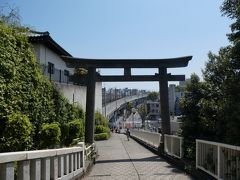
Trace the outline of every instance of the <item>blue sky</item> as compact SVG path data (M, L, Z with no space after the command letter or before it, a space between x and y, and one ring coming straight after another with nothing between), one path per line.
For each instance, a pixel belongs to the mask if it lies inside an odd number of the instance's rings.
M49 31L51 36L65 49L75 57L94 58L168 58L190 55L194 56L188 67L183 69L169 69L168 72L175 74L185 74L188 78L193 72L201 76L201 70L208 59L206 54L210 51L217 53L219 48L229 44L226 34L230 32L230 20L221 16L219 7L223 1L207 0L198 1L188 0L175 0L171 1L155 0L73 0L69 1L61 0L43 0L39 1L35 0L1 0L0 5L2 6L7 3L11 6L18 7L21 15L22 24L30 26L39 31ZM134 83L104 83L104 86L111 87L124 87L145 89L152 90L158 90L158 83ZM157 70L151 69L133 70L133 74L154 74ZM122 70L103 70L102 74L122 73Z

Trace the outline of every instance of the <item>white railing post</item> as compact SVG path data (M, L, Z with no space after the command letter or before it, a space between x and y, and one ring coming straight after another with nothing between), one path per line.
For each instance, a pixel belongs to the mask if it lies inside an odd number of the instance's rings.
M18 179L21 180L30 180L30 161L20 161L18 164L18 171L17 169Z
M198 159L199 161L198 152L199 144L197 143L199 143L197 139L196 140L196 167L198 167Z
M170 153L173 154L174 154L173 145L173 137L169 137L170 141Z
M74 153L74 170L76 171L78 169L77 166L78 162L77 161L77 153Z
M41 160L39 159L33 159L30 164L31 174L30 172L31 179L37 180L41 180Z
M50 158L48 157L43 159L42 158L42 162L41 160L42 164L41 166L42 178L44 180L50 180Z
M58 177L62 177L64 174L64 159L63 155L60 155L58 158Z
M58 178L58 158L59 157L55 156L51 158L50 174L51 179L55 180L56 179Z
M14 164L15 163L12 162L8 163L0 164L0 177L4 180L14 180Z
M64 156L64 173L65 175L69 174L69 155L68 154Z
M220 154L220 145L217 145L217 175L219 180L220 178L220 161L221 163L220 157L221 159Z
M72 153L69 155L70 159L70 173L74 171L73 165L74 163L73 157L73 153Z

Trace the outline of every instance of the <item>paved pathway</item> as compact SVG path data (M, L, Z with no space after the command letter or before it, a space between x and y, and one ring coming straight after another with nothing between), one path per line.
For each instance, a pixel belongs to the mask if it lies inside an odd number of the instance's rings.
M131 138L129 142L124 134L113 134L109 140L105 141L101 141L97 142L97 145L99 156L93 168L87 177L84 178L84 180L123 180L184 180L188 180L193 179L181 171L177 169L168 163L158 156L154 154L136 142Z

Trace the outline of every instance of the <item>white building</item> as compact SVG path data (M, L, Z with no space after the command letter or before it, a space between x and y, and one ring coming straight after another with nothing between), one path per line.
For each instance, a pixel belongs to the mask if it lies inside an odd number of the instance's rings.
M149 120L155 120L153 119L159 118L160 114L160 102L156 101L158 102L151 101L147 101L147 113L149 118L153 118Z
M81 106L85 111L86 107L86 86L82 85L83 86L75 85L69 81L69 76L74 73L74 69L70 68L67 68L66 64L60 56L73 56L64 49L52 39L48 32L44 32L42 33L38 32L34 32L30 35L29 40L33 45L35 51L36 57L40 64L42 68L45 75L49 77L49 79L53 81L61 93L72 103L76 103ZM102 113L102 82L96 83L95 100L95 110Z

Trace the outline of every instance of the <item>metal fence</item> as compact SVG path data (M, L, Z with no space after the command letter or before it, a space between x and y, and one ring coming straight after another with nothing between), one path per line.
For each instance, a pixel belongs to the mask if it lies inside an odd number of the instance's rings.
M164 151L168 154L175 157L180 158L184 157L183 156L183 147L182 149L183 141L183 137L181 137L173 135L169 135L165 134L164 137Z
M41 65L41 67L43 74L49 78L51 80L55 82L64 83L70 83L69 78L69 74L67 73L63 70L58 69L54 68L51 74L50 72L49 74L48 70L48 66L44 65Z
M231 145L201 140L196 140L196 168L200 169L206 172L212 176L218 179L224 179L239 180L240 178L240 147Z
M161 134L153 132L150 132L142 130L134 130L134 129L130 131L131 135L132 136L142 141L143 141L148 144L155 147L156 148L158 148L160 144L161 138Z

